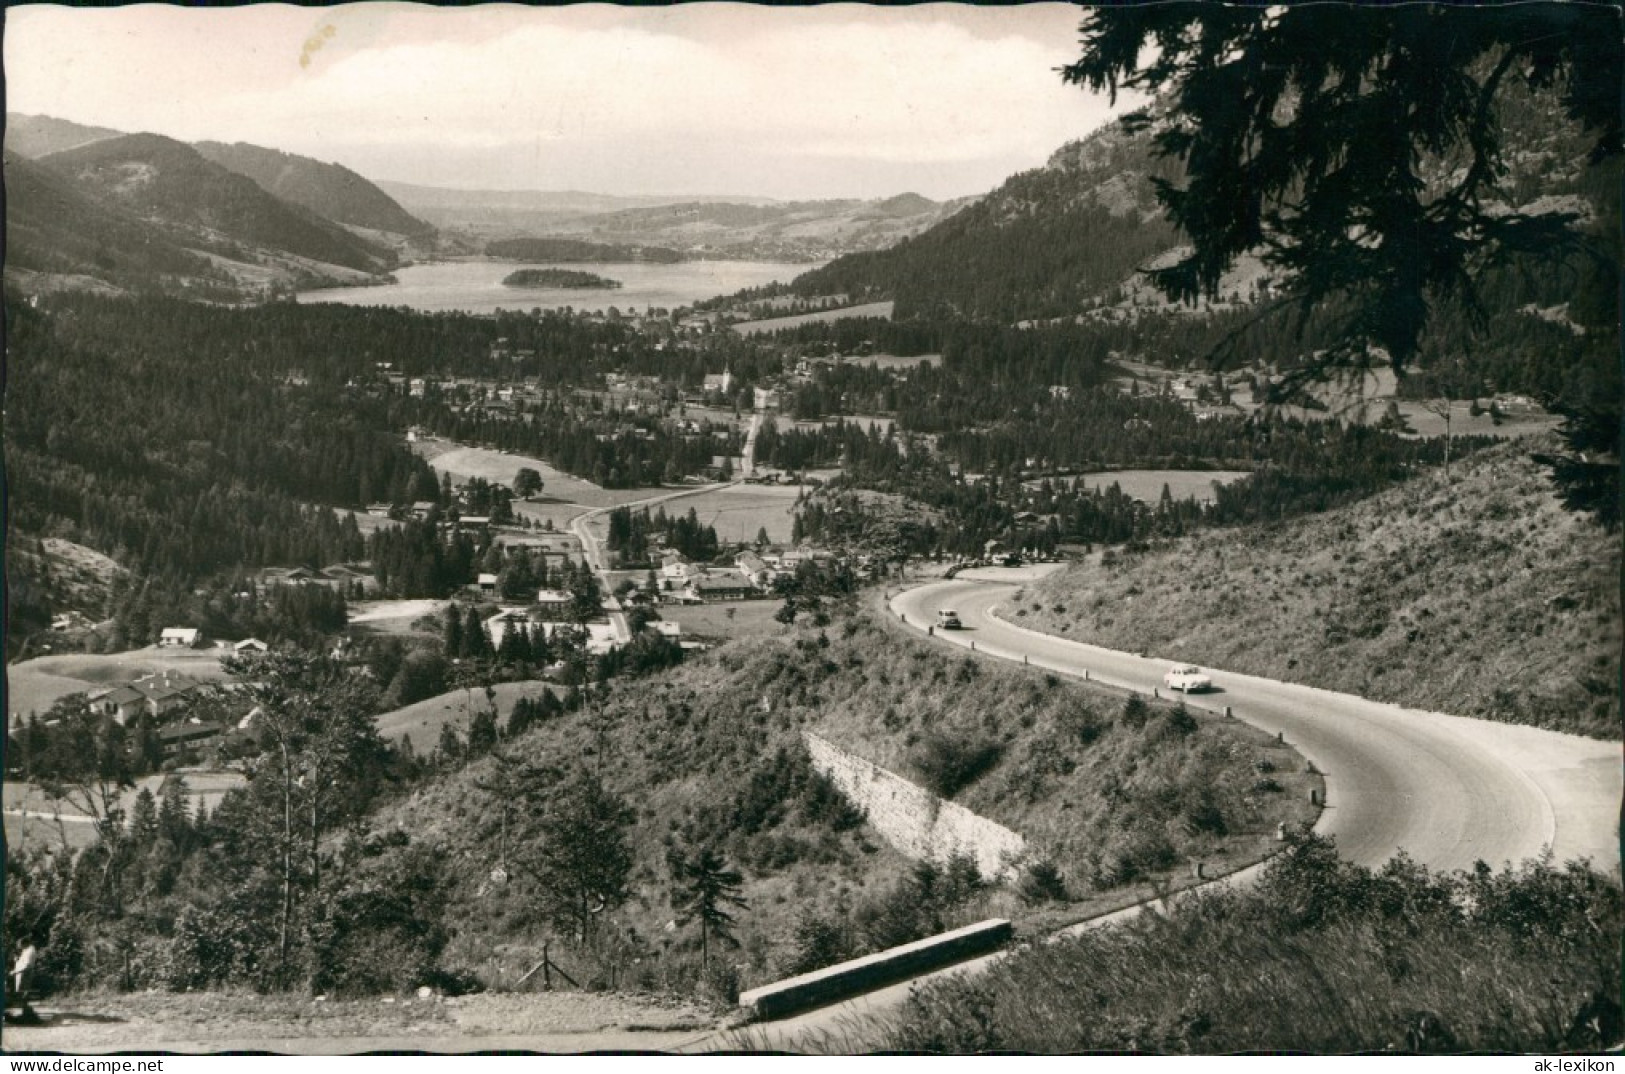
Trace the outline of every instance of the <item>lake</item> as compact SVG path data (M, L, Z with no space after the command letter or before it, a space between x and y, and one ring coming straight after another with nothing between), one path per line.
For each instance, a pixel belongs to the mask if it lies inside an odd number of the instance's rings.
M299 292L300 303L336 303L364 306L404 306L427 312L458 311L492 314L496 309L517 310L572 308L579 311L602 311L614 306L623 311L642 311L650 306L669 309L776 281L786 282L819 266L815 263L785 263L734 261L690 261L673 264L628 263L599 265L532 263L486 260L471 260L411 265L395 271L397 283L363 288L331 288ZM623 283L616 289L529 289L505 287L500 281L519 268L584 269Z

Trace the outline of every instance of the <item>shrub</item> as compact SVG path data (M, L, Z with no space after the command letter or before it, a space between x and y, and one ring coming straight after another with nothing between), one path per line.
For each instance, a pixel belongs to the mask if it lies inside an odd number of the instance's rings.
M1030 905L1051 901L1065 901L1068 897L1063 876L1054 862L1048 859L1041 859L1030 864L1023 870L1018 886L1018 893L1024 903Z
M785 972L792 976L810 972L851 958L852 938L840 922L805 913L795 926L790 957L785 966Z
M990 737L951 738L941 733L928 734L911 756L911 763L921 776L926 786L941 797L949 798L984 774L999 761L1004 747Z
M1166 713L1164 717L1164 726L1173 733L1183 737L1194 733L1198 728L1198 723L1188 710L1182 701L1174 708Z

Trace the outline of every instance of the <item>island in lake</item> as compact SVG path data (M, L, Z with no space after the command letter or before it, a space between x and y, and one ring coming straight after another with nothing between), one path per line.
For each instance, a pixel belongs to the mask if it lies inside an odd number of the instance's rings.
M540 269L522 269L509 274L502 281L505 286L519 288L613 289L622 287L622 282L586 272L552 268Z

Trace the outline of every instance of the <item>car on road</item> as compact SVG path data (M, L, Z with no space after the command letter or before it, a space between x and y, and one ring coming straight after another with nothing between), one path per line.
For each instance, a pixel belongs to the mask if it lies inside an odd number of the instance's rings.
M1162 678L1165 687L1185 693L1210 690L1214 687L1211 678L1194 665L1178 665L1169 669Z
M956 611L952 609L944 609L937 611L937 627L944 629L962 629L962 623Z

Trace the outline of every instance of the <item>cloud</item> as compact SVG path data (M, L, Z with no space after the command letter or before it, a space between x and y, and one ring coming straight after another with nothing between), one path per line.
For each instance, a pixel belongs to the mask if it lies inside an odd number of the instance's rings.
M846 5L793 9L711 4L657 10L608 7L431 9L385 4L316 9L182 11L144 8L26 19L7 36L8 70L18 34L13 106L126 129L152 129L182 137L254 141L359 166L388 159L415 175L382 176L482 185L494 166L509 185L567 185L619 176L622 189L656 189L663 160L685 176L711 169L704 190L739 190L741 180L776 182L779 195L816 193L796 184L839 182L838 162L892 182L899 168L917 168L923 185L998 161L1009 171L1030 167L1108 118L1104 102L1062 85L1054 68L1070 59L1078 9L1053 3L973 13L943 5L885 9Z

